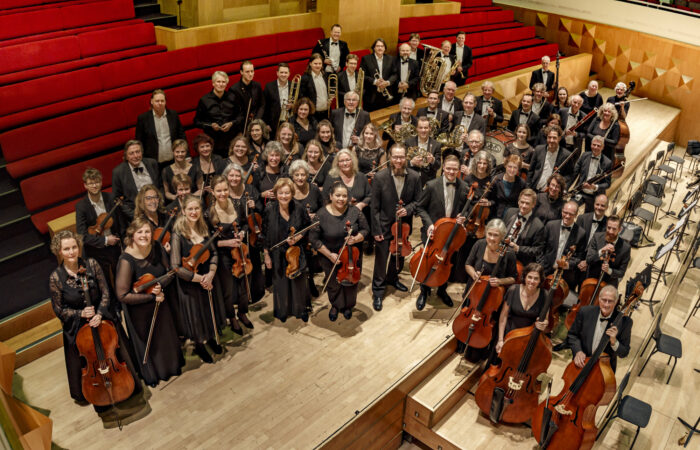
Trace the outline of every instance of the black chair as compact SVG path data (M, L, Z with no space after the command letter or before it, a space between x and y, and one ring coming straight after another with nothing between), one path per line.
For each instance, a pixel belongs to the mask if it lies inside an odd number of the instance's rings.
M691 317L695 316L695 315L700 307L700 295L698 295L698 297L691 311L684 324L684 328L686 326ZM691 268L700 269L700 257L696 257L693 263L693 267Z
M679 178L682 177L683 168L685 160L683 157L675 155L673 153L675 149L675 142L668 143L667 152L667 162L668 164L672 163L676 164L676 169L680 168L679 174Z
M614 409L599 431L596 439L600 436L610 421L616 418L620 418L636 426L636 431L630 449L632 449L635 443L641 428L645 428L648 425L652 411L651 405L636 398L629 395L623 395L629 381L630 371L624 377L619 387L616 397Z
M657 352L669 355L669 359L666 365L670 364L672 358L674 359L674 363L666 383L668 385L676 366L678 358L682 357L682 342L678 339L669 335L663 334L661 331L660 325L663 314L659 314L654 332L652 336L655 342L655 345L648 357L639 373L640 377L651 357Z
M648 231L654 223L655 216L655 212L650 211L642 207L641 206L643 199L644 193L642 190L638 190L633 193L629 203L628 212L629 210L628 220L631 222L633 218L638 218L643 224L642 237L637 246L640 247L645 247L654 245L654 242L648 237Z

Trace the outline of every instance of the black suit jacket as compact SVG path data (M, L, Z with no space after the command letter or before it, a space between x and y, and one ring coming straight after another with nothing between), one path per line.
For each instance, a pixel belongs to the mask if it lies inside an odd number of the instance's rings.
M542 104L542 105L538 114L540 118L540 125L544 125L551 114L554 112L552 104L550 103L545 99L543 99Z
M76 232L82 236L86 251L88 247L95 249L100 249L105 248L105 237L101 235L100 236L89 234L87 229L91 226L96 225L98 216L87 195L83 196L76 205ZM112 193L106 192L101 193L107 214L114 205L114 197ZM109 231L120 237L122 233L122 225L119 219L119 214L115 214L113 224ZM88 257L93 257L89 252L88 251Z
M594 212L591 212L582 214L577 218L576 223L584 232L584 241L587 246L591 236L592 224L593 224ZM607 216L603 216L603 218L600 223L596 230L596 233L606 230Z
M609 171L612 167L612 164L609 158L601 154L598 169L595 174L590 174L588 173L592 156L593 156L591 152L584 152L575 165L574 174L580 174L580 176L577 183L581 185L588 179L599 174ZM605 192L611 184L611 176L607 175L604 179L597 183L598 188L595 193L590 195L597 195Z
M143 155L147 158L158 159L158 139L152 109L139 115L137 121L135 132L135 139L140 141L143 146ZM166 116L169 128L171 143L178 139L185 139L186 136L178 115L176 111L170 109L166 109Z
M462 102L456 95L452 100L453 110L453 115L459 111L463 111L463 107ZM442 104L444 97L442 93L439 97L439 99L438 108L442 108Z
M461 66L463 70L463 78L456 72L452 79L461 84L468 78L468 71L472 64L472 51L470 47L465 44L464 47L463 58L461 62ZM452 45L450 52L453 62L456 61L456 45Z
M374 110L377 106L381 106L385 103L383 94L379 93L374 83L375 79L374 75L378 72L378 64L374 52L362 57L360 68L363 68L365 80L364 89L364 104L367 109ZM397 83L398 76L395 70L394 56L383 54L381 78L390 83L387 88L392 92Z
M134 207L134 202L138 192L131 170L128 162L122 162L113 169L112 178L112 182L113 194L115 198L124 196L124 200L120 208L126 223L133 219ZM157 161L150 158L143 158L143 162L148 172L153 184L160 189L161 184Z
M535 189L538 182L542 174L547 151L547 145L536 146L531 160L527 178L528 187ZM560 167L559 172L565 179L568 186L572 180L572 177L574 165L574 159L572 158L567 162L565 166L561 167L561 165L571 153L562 147L559 148L555 163L555 167Z
M467 131L469 132L473 130L480 130L485 136L486 130L486 122L482 116L476 110L473 112L473 116ZM465 111L463 110L457 112L453 115L452 126L451 128L453 129L461 124Z
M245 132L244 128L246 123L246 114L251 115L253 119L262 119L265 109L265 101L262 86L257 81L252 80L248 86L244 86L241 79L230 88L230 92L235 102L238 106L238 113L234 118L232 128L236 134ZM250 110L247 109L250 102Z
M591 356L595 350L593 347L593 339L597 321L599 320L600 310L599 306L588 305L581 308L576 317L572 326L567 335L567 342L575 355L580 351L584 352L587 356ZM625 358L629 353L630 349L631 331L633 323L632 319L628 316L622 318L616 338L619 344L617 351L613 351L612 347L609 342L609 338L605 333L601 339L607 340L607 344L603 352L610 356L610 362L611 368L615 371L617 357ZM616 310L613 312L611 320L607 323L607 328L610 328L620 312Z
M420 168L410 167L420 173L422 184L424 184L436 177L437 172L441 165L441 144L432 138L428 138L428 151L436 158L432 164L427 164ZM418 137L411 137L406 140L405 144L407 148L418 146ZM410 165L410 161L408 161L409 167Z
M582 125L575 132L573 145L566 144L566 138L562 136L561 145L565 146L568 148L576 148L580 147L582 141L586 136L586 132L587 128ZM559 115L561 116L562 124L562 128L565 129L567 125L571 111L571 107L566 107L559 110ZM580 108L575 117L576 123L585 116L583 112Z
M499 123L503 122L504 119L503 114L503 108L502 101L492 96L490 100L492 103L492 108L494 112L495 116L492 124L490 128L493 130L497 129ZM476 104L475 111L480 114L483 110L484 96L483 95L476 97ZM482 116L488 124L488 116Z
M331 122L333 125L336 141L336 145L338 148L342 148L343 129L343 125L345 118L345 108L343 107L331 111ZM358 110L353 130L354 135L360 136L363 129L370 121L370 117L369 113L363 110Z
M275 136L281 113L280 94L277 82L277 79L266 84L263 92L265 108L263 119L267 125L271 127L271 135ZM286 88L288 92L287 98L291 99L289 94L290 82L288 81ZM291 116L291 111L289 111L289 116Z
M309 98L315 106L317 97L315 84L314 84L312 76L308 73L304 73L302 76L301 81L300 96ZM327 83L327 78L328 74L326 72L322 72L324 79L324 83Z
M342 72L338 74L338 98L340 104L344 104L344 96L350 89L348 79L348 75L346 71L342 71ZM365 80L358 80L358 73L356 70L353 75L355 80L355 88L359 90L359 83L363 83Z
M401 199L407 212L401 223L407 223L412 226L413 218L416 211L416 205L422 191L422 185L419 174L411 169L407 169L400 197L396 194L396 188L390 169L386 168L378 172L374 177L372 185L371 220L372 224L371 228L374 235L383 235L386 240L392 238L391 228L395 220L395 214L398 203Z
M540 127L539 116L532 111L531 111L529 115L528 119L526 123L530 130L530 137L527 141L532 145L536 138L537 133ZM522 112L521 106L513 111L509 120L507 127L510 131L514 133L516 128L519 123L519 119Z
M542 83L543 79L542 68L540 67L532 72L529 87L531 90L536 83ZM552 90L554 85L555 79L555 73L547 69L548 78L547 76L546 90L548 91Z
M392 88L392 92L397 98L401 98L402 96L406 96L415 100L419 95L420 71L420 64L416 61L409 58L408 61L409 68L408 69L408 78L407 80L409 87L405 94L398 93L398 84L401 80L401 69L402 61L400 57L398 57L394 59L394 72L396 75L396 83Z
M515 258L524 265L526 265L531 262L536 262L542 253L544 244L544 226L540 219L531 214L524 227L521 228L516 243L519 247L518 251ZM504 219L507 230L510 230L517 219L517 216L519 212L518 208L511 208L506 211Z
M441 218L447 217L445 211L445 204L443 182L443 177L438 177L428 182L423 190L416 206L416 210L422 221L421 236L422 242L426 240L428 227ZM467 202L467 198L468 190L466 184L457 177L452 211L449 217L454 218L463 210Z
M320 41L320 46L318 40L316 43L311 53L317 53L323 56L325 51L325 55L330 55L330 38L326 38L321 40ZM345 67L346 63L346 59L350 52L347 44L345 41L339 40L338 43L340 51L340 59L338 69L339 72ZM324 63L323 71L326 72L326 64Z
M615 252L614 261L611 261L609 265L612 272L603 276L603 281L616 287L618 286L620 280L624 275L630 261L631 245L625 240L618 237L615 247ZM588 266L587 278L598 278L601 272L602 262L599 255L599 250L606 245L605 230L601 232L596 233L591 240L587 250L586 259Z
M553 265L556 261L558 247L561 230L562 220L553 220L547 223L544 228L544 246L542 255L538 262L544 267L546 273L550 273L554 271ZM563 254L567 253L572 245L577 246L569 261L570 270L574 269L586 255L585 231L574 223L565 244Z
M443 110L438 107L435 117L440 123L440 128L439 133L448 132L450 127L449 114ZM427 117L428 107L423 107L419 108L416 114L416 117Z

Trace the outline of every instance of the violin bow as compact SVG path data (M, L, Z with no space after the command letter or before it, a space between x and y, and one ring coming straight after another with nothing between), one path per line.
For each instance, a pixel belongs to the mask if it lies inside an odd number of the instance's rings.
M427 248L428 243L432 236L433 235L429 235L426 240L424 244L420 260L414 276L413 277L411 286L409 290L410 293L412 291L415 284L416 278L422 264Z
M316 173L311 180L310 183L314 183L315 180L318 175L325 164L329 158L329 155L326 155L322 163Z
M217 345L220 345L220 341L218 329L216 323L215 315L212 296L211 290L207 290L210 309L213 327Z
M157 315L159 310L160 302L156 302L156 303L151 323L148 336L142 364L146 365L149 352L151 344Z

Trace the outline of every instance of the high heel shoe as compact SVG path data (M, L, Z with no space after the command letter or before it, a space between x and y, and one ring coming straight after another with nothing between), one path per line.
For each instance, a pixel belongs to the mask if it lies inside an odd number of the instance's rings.
M214 340L210 340L206 342L208 343L207 344L212 350L215 354L222 354L223 352L223 347Z
M231 317L230 320L230 327L233 332L241 336L243 335L243 331L236 317Z
M237 315L239 321L245 326L250 329L253 329L254 327L253 323L251 322L245 314L239 313Z
M193 352L198 356L199 356L202 361L206 363L213 363L213 359L205 347L204 344L200 343L196 343L194 347Z

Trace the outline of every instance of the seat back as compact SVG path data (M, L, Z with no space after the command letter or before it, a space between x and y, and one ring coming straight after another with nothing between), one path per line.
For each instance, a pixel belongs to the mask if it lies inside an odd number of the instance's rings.
M636 190L630 199L629 206L628 210L632 212L634 214L633 212L640 206L643 198L644 193L640 190Z
M623 378L619 386L617 396L617 401L621 400L620 399L624 394L624 392L629 381L630 376L631 372L629 371L628 371Z
M661 323L663 315L663 313L659 313L658 317L657 318L655 327L654 331L652 335L653 339L658 342L658 340L662 334L661 329Z

